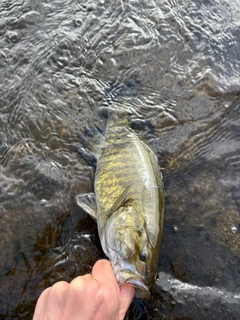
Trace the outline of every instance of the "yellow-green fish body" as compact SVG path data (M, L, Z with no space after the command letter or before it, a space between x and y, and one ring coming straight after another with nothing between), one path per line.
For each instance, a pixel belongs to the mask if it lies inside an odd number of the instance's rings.
M119 284L131 283L136 287L137 296L148 299L150 298L149 288L153 284L157 267L163 228L163 186L162 177L155 156L149 147L138 138L134 131L129 128L126 116L119 114L112 114L109 120L103 145L98 160L94 186L95 190L95 200L89 196L87 201L82 196L78 197L78 204L97 220L99 235L102 247L110 261Z

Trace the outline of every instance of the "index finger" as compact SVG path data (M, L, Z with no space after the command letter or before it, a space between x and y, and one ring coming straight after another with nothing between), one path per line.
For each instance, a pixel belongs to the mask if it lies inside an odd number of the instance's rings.
M116 282L116 284L117 284L115 276L112 269L111 265L109 261L105 259L100 259L102 260L98 260L93 267L92 272L92 277L96 279L103 280L110 280Z
M92 278L99 280L103 282L109 281L113 283L116 289L118 289L120 294L126 296L128 296L130 300L132 300L135 292L134 287L130 284L124 283L119 289L119 286L115 277L111 264L108 260L104 259L100 260L98 260L95 264L92 270Z

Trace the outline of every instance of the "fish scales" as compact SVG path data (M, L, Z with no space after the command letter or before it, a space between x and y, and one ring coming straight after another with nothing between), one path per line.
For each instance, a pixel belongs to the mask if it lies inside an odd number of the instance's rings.
M136 145L140 142L135 133L123 127L121 132L118 127L106 136L105 145L101 153L96 175L95 191L98 199L99 199L99 216L103 212L107 212L112 206L114 204L115 200L123 191L126 188L131 184L129 191L129 197L134 197L136 206L142 206L142 201L143 187L145 190L149 186L156 186L154 179L151 179L148 173L149 169L147 166L148 162L142 161L147 159L140 159L146 157L146 152L142 146ZM151 190L151 193L155 191L155 198L158 192L157 190Z

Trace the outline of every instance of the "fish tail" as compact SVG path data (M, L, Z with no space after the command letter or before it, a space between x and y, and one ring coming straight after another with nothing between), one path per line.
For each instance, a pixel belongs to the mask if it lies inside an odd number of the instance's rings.
M110 119L115 116L123 118L129 117L128 116L133 114L133 113L129 107L115 104L116 105L106 106L100 107L100 115L104 117L105 118Z
M126 125L128 125L128 120L131 115L133 115L134 111L133 113L130 107L124 106L115 105L113 106L105 106L100 108L100 115L105 118L107 119L108 125L108 126L112 124L111 123L116 126L121 124Z

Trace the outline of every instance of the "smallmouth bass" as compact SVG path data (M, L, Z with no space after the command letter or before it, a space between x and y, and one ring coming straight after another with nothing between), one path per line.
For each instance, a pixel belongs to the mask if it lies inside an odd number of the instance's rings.
M157 268L163 229L164 205L163 185L162 176L155 156L150 148L138 138L134 131L129 127L126 116L122 114L111 114L109 118L104 141L97 163L94 186L95 193L81 195L77 197L77 204L96 220L100 239L103 251L110 260L114 273L119 284L130 283L136 288L136 297L150 299L150 289L154 282Z

